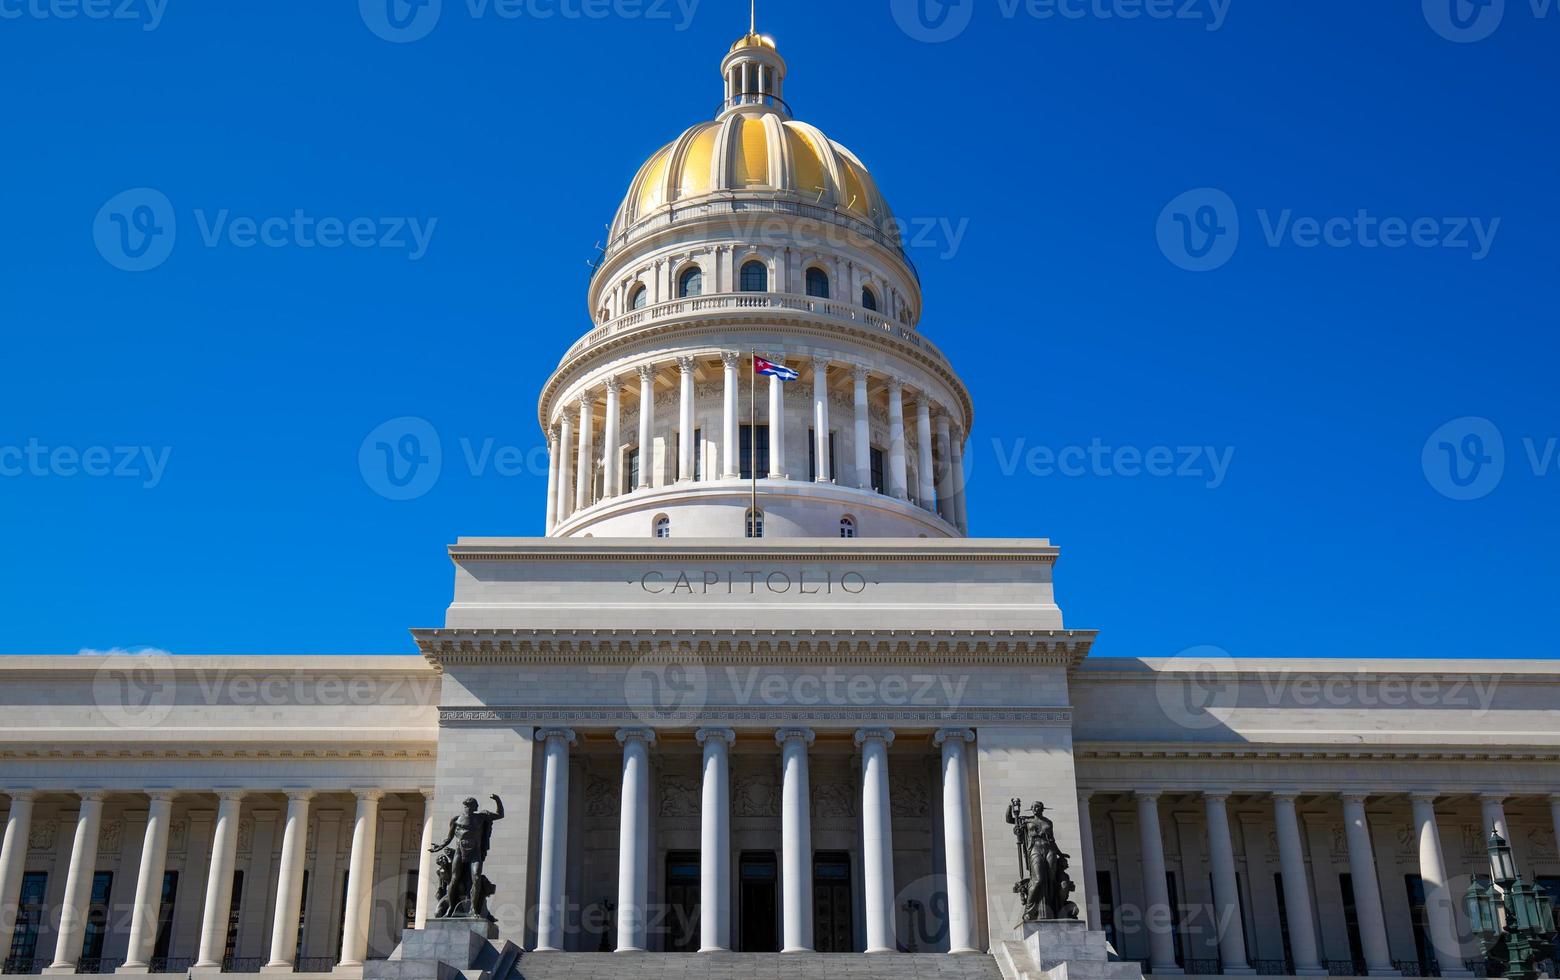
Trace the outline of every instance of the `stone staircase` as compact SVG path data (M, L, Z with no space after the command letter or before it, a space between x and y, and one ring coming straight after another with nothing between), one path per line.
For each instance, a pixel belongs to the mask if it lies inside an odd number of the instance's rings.
M996 960L990 955L909 954L747 953L552 953L529 952L521 955L509 980L1003 980Z

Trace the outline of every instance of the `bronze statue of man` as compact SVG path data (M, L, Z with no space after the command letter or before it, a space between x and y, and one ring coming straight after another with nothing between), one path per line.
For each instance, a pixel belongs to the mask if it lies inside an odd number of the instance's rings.
M501 798L492 795L496 808L493 812L479 811L477 799L467 798L463 803L463 812L450 820L449 835L444 842L431 847L430 852L443 852L439 865L441 879L439 888L440 900L435 912L435 918L472 917L491 919L486 900L495 888L483 875L483 868L491 843L493 823L504 818L505 813Z
M1067 873L1069 859L1056 843L1053 822L1044 815L1044 804L1038 801L1033 804L1030 815L1023 815L1021 800L1013 797L1006 815L1007 822L1014 825L1014 832L1018 842L1022 879L1013 887L1023 903L1023 920L1077 919L1077 906L1067 899L1075 887Z

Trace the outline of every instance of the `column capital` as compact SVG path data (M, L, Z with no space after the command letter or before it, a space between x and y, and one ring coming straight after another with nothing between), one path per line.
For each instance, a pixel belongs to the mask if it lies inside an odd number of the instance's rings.
M655 364L641 364L636 369L636 373L642 383L653 383L657 370Z
M1271 791L1271 796L1275 803L1283 803L1294 804L1302 793L1302 790L1286 788Z
M431 788L424 788L419 791L425 802L426 803L432 803L435 797L435 790Z
M870 370L865 366L859 364L854 366L852 372L853 380L858 383L863 383L870 380Z
M28 803L35 802L38 795L38 791L29 789L8 789L3 791L9 799L11 803L24 802ZM1560 801L1560 794L1555 794L1554 798Z
M108 794L106 790L97 789L77 791L77 795L83 803L100 803L104 802Z
M777 729L774 736L777 743L782 746L793 740L800 740L809 746L814 743L816 735L812 729L799 727Z
M896 376L889 376L888 381L890 395L896 397L902 397L904 385L904 381Z
M831 364L831 359L827 357L817 356L810 359L814 372L824 372L826 373Z
M694 372L697 360L693 357L684 355L676 358L677 365L681 374L688 375Z
M1510 795L1504 792L1492 791L1488 791L1479 793L1479 799L1484 803L1497 803L1503 805Z
M1408 792L1409 799L1414 803L1422 803L1435 804L1442 794L1437 791L1427 790L1418 790Z
M1140 804L1146 802L1157 802L1162 794L1162 790L1156 789L1140 789L1133 792L1135 798Z
M570 745L576 744L577 740L576 734L573 729L566 727L550 727L548 728L537 728L535 735L536 739L545 743L555 739L560 739Z
M724 367L730 369L738 366L742 358L742 353L735 351L722 351L721 356L722 362Z
M936 731L933 736L933 746L941 746L950 741L961 741L967 743L973 743L976 738L975 732L968 728L944 728Z
M1548 794L1549 801L1554 805L1560 805L1560 792L1555 792Z
M1363 805L1371 794L1367 791L1357 790L1349 790L1345 791L1340 791L1338 795L1341 801L1346 804L1358 804Z
M576 406L582 417L591 412L592 408L592 396L587 392L583 392L577 396L576 402Z
M179 794L177 791L169 789L152 789L144 791L150 802L159 802L172 803Z
M242 801L248 791L238 788L216 788L214 793L222 803L238 803Z
M561 440L561 429L559 425L555 423L550 423L547 428L547 434L550 445L555 447Z
M885 748L892 745L895 735L891 729L885 728L861 728L856 731L854 738L854 744L859 748L869 741L882 741Z
M301 789L286 789L286 794L289 802L309 802L317 795L317 791L312 789Z
M652 729L641 727L623 728L616 731L616 738L620 745L626 746L630 741L640 741L649 746L654 745L656 741L656 734Z
M1221 805L1226 804L1231 793L1228 789L1219 788L1204 790L1202 794L1206 803L1217 803Z
M376 803L383 798L385 794L383 790L370 788L368 789L354 789L353 792L356 798L359 803L372 802Z
M614 395L619 393L621 389L621 380L616 376L610 376L604 380L604 385L607 392Z
M736 736L734 729L721 727L699 728L695 734L696 742L702 746L708 741L721 742L728 746L734 743Z

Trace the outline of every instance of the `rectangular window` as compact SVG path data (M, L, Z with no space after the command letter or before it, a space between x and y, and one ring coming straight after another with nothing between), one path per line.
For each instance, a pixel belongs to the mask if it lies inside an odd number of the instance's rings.
M629 493L639 486L640 480L640 451L637 445L628 450L625 470L626 486L622 488L622 493Z
M1100 871L1096 873L1096 884L1100 913L1100 920L1108 942L1119 952L1118 937L1112 880L1108 872Z
M1352 874L1343 872L1340 876L1340 887L1343 905L1343 912L1349 944L1351 958L1355 974L1361 976L1365 975L1365 967L1362 943L1357 911L1357 903L1352 881Z
M809 481L817 481L818 475L816 444L816 429L810 428L808 432L809 460ZM836 466L835 439L835 434L832 430L829 434L828 450L829 460L829 471L833 480L838 481L838 470Z
M761 479L769 476L769 428L767 424L757 426L757 442L756 451L753 442L754 426L743 424L740 429L740 472L743 479L753 479L753 467L756 452L757 477Z
M884 467L885 454L883 449L873 446L870 450L870 464L872 489L876 492L881 494L885 492Z
M100 871L94 874L81 958L90 968L99 968L109 923L110 907L113 873Z
M24 973L32 971L42 921L47 882L47 874L43 872L26 872L23 876L11 945L7 962L7 972Z

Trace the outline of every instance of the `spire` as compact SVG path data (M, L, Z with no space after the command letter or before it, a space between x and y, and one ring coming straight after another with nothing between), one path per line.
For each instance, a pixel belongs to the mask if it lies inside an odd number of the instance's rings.
M756 0L750 0L750 24L749 35L756 35Z
M749 31L732 45L722 64L722 73L725 79L725 97L722 103L722 113L739 109L777 110L789 116L789 111L781 97L786 64L779 55L773 39L758 33L756 27L756 0L750 0Z

